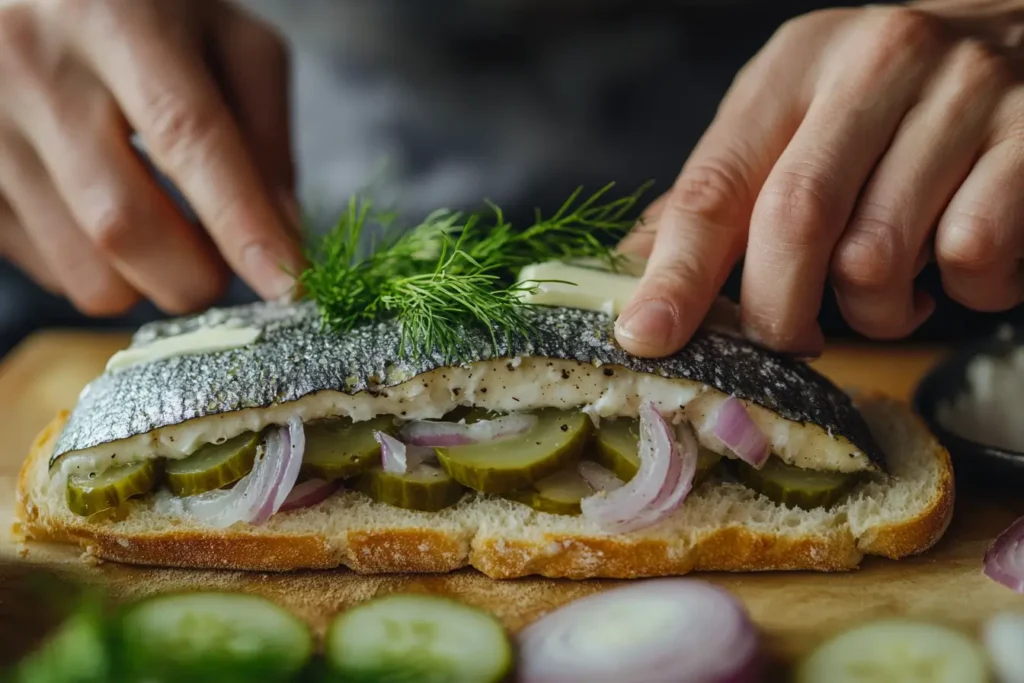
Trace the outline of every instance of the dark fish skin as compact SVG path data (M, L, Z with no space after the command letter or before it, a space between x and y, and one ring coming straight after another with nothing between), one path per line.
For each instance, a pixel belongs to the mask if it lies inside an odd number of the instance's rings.
M132 346L231 320L262 328L261 338L247 347L206 354L180 356L104 373L84 390L56 445L51 464L63 454L130 437L205 416L293 401L317 391L330 390L352 394L395 386L438 367L451 366L439 351L400 355L400 328L394 321L369 324L342 335L322 328L316 306L308 302L288 305L259 303L227 309L213 309L202 315L150 324L137 331ZM684 349L667 359L643 359L628 354L614 341L611 318L605 314L577 309L538 307L527 310L533 328L528 337L499 338L497 357L530 356L623 366L633 371L692 380L758 404L791 421L815 424L847 439L884 470L884 457L865 422L846 394L807 365L731 336L702 329ZM466 364L495 358L493 342L484 330L466 329L467 348L458 361Z

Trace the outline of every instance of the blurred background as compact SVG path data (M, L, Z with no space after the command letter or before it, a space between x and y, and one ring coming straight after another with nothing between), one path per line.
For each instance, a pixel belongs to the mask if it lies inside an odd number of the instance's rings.
M860 4L839 2L711 0L566 0L556 3L533 0L363 0L244 0L242 4L273 22L289 40L293 51L293 145L299 166L302 207L320 229L330 225L350 195L372 180L377 196L399 205L407 217L420 217L437 208L476 208L485 197L497 202L515 222L538 208L551 212L580 184L592 189L614 180L626 192L652 178L651 200L670 185L735 74L786 19L821 7ZM69 304L44 292L8 263L0 261L0 356L38 328L80 326L132 328L161 314L145 304L120 319L89 320L77 314ZM1000 321L1020 319L1019 311L998 317L970 313L942 296L934 267L921 274L922 286L939 299L939 310L914 338L936 340L985 334ZM849 336L829 295L820 319L828 335ZM223 304L253 300L252 292L236 281ZM732 277L725 293L737 297L739 277Z

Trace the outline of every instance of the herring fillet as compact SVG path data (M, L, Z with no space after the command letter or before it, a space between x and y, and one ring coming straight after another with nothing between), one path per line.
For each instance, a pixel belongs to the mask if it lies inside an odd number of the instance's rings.
M228 321L261 329L260 340L246 347L211 353L179 356L105 373L85 387L55 446L50 463L55 464L63 455L143 434L197 418L289 402L326 389L352 395L379 392L436 369L453 365L436 349L400 355L400 326L392 321L369 324L341 334L324 329L314 302L294 304L261 303L211 310L204 314L144 325L133 337L132 346ZM846 394L805 364L773 353L747 341L701 329L686 347L668 359L644 359L627 354L614 340L610 315L581 309L537 307L524 311L532 327L528 336L498 337L497 356L486 330L465 329L462 336L467 342L458 364L469 364L496 358L535 357L624 367L632 371L698 382L757 404L789 421L816 424L833 436L845 438L884 470L885 458L865 422Z

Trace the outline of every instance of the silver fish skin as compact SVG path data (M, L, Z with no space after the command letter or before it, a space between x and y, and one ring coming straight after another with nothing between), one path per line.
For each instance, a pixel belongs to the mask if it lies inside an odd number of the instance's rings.
M65 455L202 417L286 403L326 389L352 395L362 392L380 392L438 368L465 365L496 358L537 357L625 367L633 371L698 382L759 405L790 421L816 424L833 436L844 437L884 471L885 457L848 395L806 364L772 352L746 340L703 329L680 352L663 359L644 359L626 353L613 339L613 319L604 313L570 308L534 307L526 310L531 332L504 338L499 332L496 347L486 329L463 329L464 346L454 362L438 349L401 349L401 328L393 320L365 325L343 334L323 327L318 310L311 301L294 304L259 303L230 308L212 309L200 315L148 324L133 335L132 348L155 340L229 322L262 330L257 341L245 347L210 353L178 356L105 372L84 389L56 444L50 465Z

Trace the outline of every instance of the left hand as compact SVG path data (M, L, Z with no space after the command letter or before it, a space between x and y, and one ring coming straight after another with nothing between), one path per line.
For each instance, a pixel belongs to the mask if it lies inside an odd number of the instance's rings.
M1020 264L1024 253L1024 83L1019 56L999 44L999 36L964 37L959 18L901 6L815 12L787 23L737 77L714 120L682 170L672 189L649 208L646 221L620 247L649 256L648 266L636 296L617 322L617 339L628 351L645 356L667 355L682 347L697 328L737 260L745 253L740 318L748 336L778 350L808 356L819 354L824 341L816 320L829 276L845 318L854 329L877 340L906 337L931 314L935 303L913 283L934 252L947 294L972 309L997 312L1017 305L1024 297Z

